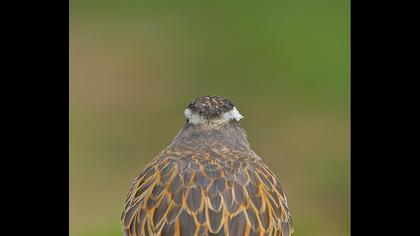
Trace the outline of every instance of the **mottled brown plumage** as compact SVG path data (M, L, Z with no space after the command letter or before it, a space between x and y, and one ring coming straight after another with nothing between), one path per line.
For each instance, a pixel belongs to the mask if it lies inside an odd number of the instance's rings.
M256 154L250 148L244 131L234 119L214 125L187 123L175 138L173 142L153 159L135 180L128 194L122 218L123 229L126 236L143 235L272 235L291 236L293 229L290 212L287 205L287 201L279 181L275 176ZM232 109L234 105L229 101L221 97L206 97L197 99L187 107L197 113L203 110L202 116L208 119L213 119ZM219 105L206 111L206 105L200 105L197 110L193 110L195 105L212 100L207 106ZM230 109L226 108L231 103Z

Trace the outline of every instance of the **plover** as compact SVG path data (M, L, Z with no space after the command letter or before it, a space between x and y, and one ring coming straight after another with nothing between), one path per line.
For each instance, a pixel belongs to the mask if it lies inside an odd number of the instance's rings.
M165 148L149 163L135 180L128 194L121 220L125 236L150 235L271 235L291 236L293 230L293 224L285 195L278 179L263 162L261 158L251 149L244 130L240 126L239 122L243 117L231 101L219 96L203 96L195 99L185 110L186 123L169 146Z

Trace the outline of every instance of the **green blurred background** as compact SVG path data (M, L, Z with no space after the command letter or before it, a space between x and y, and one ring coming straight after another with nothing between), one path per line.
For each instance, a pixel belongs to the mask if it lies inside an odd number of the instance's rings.
M121 235L119 220L125 198L132 181L156 154L169 143L184 123L183 110L190 101L197 96L214 94L230 98L246 118L241 122L248 133L250 144L280 179L286 192L295 224L295 235L350 235L350 132L349 95L350 71L350 11L349 0L314 1L310 0L243 2L211 1L104 1L70 0L70 236Z

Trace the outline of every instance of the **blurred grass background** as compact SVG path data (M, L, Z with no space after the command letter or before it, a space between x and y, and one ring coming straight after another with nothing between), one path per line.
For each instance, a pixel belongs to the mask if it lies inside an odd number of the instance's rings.
M197 96L214 94L230 98L245 117L242 123L248 134L252 146L282 181L295 222L295 235L350 235L350 143L349 136L350 116L349 111L350 43L349 0L312 0L243 2L213 1L105 1L71 0L70 6L70 236L121 235L119 220L125 197L133 180L153 157L169 143L184 123L183 110L190 101Z

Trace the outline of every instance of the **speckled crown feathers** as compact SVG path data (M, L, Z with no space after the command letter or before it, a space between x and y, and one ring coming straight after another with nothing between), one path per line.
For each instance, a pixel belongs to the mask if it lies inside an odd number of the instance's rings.
M191 110L191 112L195 113L199 115L205 119L210 119L219 117L224 113L228 112L234 108L234 104L229 100L223 97L219 96L213 96L215 95L211 96L205 96L199 97L195 99L189 104L187 108Z

